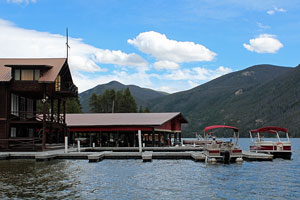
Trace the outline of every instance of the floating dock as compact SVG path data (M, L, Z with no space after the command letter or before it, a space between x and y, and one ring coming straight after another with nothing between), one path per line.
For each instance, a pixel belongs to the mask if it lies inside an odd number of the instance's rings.
M138 152L137 148L126 149L130 151L124 151L125 149L119 149L115 148L101 148L107 151L99 151L101 149L97 149L98 151L92 151L92 148L82 148L81 152L77 152L77 149L73 148L69 149L67 154L62 150L55 150L43 152L10 152L0 153L0 160L11 159L34 159L37 161L48 161L54 159L80 159L87 160L90 162L98 162L104 159L140 159L144 162L150 162L154 159L186 159L193 160L196 162L203 162L207 159L204 153L198 150L194 152L191 148L173 147L169 147L165 148L161 147L143 148L143 152ZM273 155L246 151L243 151L242 159L249 161L273 161ZM171 151L166 151L171 149Z

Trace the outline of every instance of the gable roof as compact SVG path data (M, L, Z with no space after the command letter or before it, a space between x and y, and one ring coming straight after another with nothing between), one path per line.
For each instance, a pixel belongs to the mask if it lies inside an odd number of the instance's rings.
M188 123L178 111L173 113L97 113L89 114L91 113L79 114L66 114L66 122L68 127L89 126L159 126L170 120L174 119L175 117L179 117L182 123Z
M21 66L19 67L26 66L47 66L50 68L49 69L38 81L42 83L47 82L54 82L57 76L62 68L66 62L66 58L17 58L13 59L0 59L0 81L5 82L9 82L11 79L11 67L14 66Z

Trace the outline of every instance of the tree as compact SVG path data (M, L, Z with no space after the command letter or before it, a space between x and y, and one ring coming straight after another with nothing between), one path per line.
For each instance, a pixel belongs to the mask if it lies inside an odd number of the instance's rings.
M130 92L129 88L125 88L127 89L123 92L123 96L122 97L119 106L120 104L119 111L121 113L136 113L137 111L137 105L133 97Z
M111 112L120 113L128 113L137 112L137 105L132 95L131 94L129 89L128 88L124 91L122 90L115 92L114 88L110 90L105 90L105 91L102 95L98 95L94 93L90 96L89 100L89 104L91 112L98 113L113 113Z
M147 106L144 110L144 113L150 113L150 110Z
M144 111L143 112L143 108L144 107L140 106L139 111L139 113L143 113Z
M66 102L66 113L82 113L80 101L78 97L77 98L75 97L73 98L68 98Z
M89 99L89 103L90 111L94 113L100 112L98 98L97 94L93 93L90 97Z

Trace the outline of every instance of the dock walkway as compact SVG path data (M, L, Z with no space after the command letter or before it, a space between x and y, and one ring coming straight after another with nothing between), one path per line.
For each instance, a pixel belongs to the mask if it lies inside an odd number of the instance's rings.
M204 162L206 157L204 153L200 151L194 151L190 148L172 147L173 148L168 147L166 148L160 147L154 148L143 148L143 152L138 152L135 148L127 149L129 151L123 151L126 149L122 149L110 148L101 149L106 151L98 151L100 150L94 151L90 148L82 148L81 152L77 152L77 148L69 148L67 153L64 152L64 150L54 150L42 152L6 152L0 153L0 160L9 159L34 159L37 161L46 161L54 159L82 159L87 160L90 162L98 162L104 159L141 159L145 162L150 162L154 159L188 159L193 160L197 162L201 161ZM243 151L243 159L250 161L272 161L273 156L268 154L256 153L247 151ZM166 151L171 149L171 151Z

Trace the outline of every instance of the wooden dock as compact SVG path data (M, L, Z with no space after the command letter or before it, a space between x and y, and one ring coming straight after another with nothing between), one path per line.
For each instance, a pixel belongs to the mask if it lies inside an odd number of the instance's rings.
M204 162L206 158L205 154L200 151L191 151L191 149L187 149L190 151L182 151L182 148L176 149L173 146L172 151L165 151L171 149L171 148L162 149L162 151L157 151L163 147L158 148L149 148L150 150L139 152L134 148L129 151L123 151L125 149L121 149L122 151L109 151L93 151L89 148L82 148L80 153L76 151L78 150L74 148L70 148L66 154L63 150L55 150L43 152L10 152L0 153L0 160L9 159L34 159L37 161L48 161L54 159L80 159L87 160L90 162L98 162L104 159L140 159L144 162L150 162L154 159L188 159L193 160L196 162ZM243 151L243 159L249 161L273 161L273 155ZM156 151L150 151L154 149ZM115 148L112 149L115 150Z

